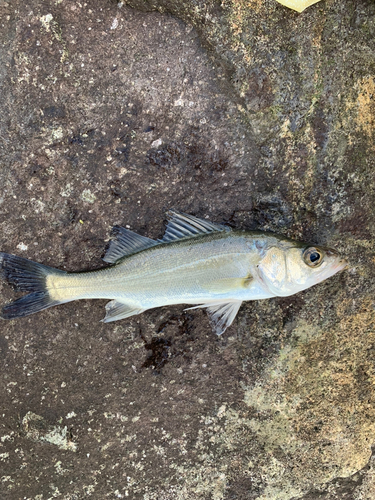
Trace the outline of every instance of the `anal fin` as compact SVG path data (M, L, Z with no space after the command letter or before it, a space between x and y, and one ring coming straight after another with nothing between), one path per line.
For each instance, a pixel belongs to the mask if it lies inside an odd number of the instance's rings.
M217 335L222 335L225 331L233 322L243 301L234 301L232 302L217 302L207 303L189 308L184 310L188 310L200 308L206 308L208 313L210 317L210 321L214 330Z
M127 318L133 315L141 314L145 309L140 308L135 306L113 300L106 304L106 315L102 322L106 323L123 319Z

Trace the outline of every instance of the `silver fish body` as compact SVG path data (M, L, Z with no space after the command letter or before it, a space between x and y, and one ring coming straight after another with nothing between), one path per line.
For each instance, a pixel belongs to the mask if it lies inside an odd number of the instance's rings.
M83 273L67 273L6 254L0 254L0 263L4 277L10 282L31 293L4 308L2 316L8 319L29 314L53 305L80 299L111 299L106 308L107 314L103 321L107 322L125 318L152 308L175 304L186 304L198 307L207 307L216 333L221 334L234 320L242 301L263 299L294 294L327 278L345 267L346 263L335 251L309 246L283 237L261 232L234 231L224 226L201 220L192 216L171 212L166 234L162 240L155 241L135 234L123 228L116 228L115 235L104 260L114 265L107 268ZM20 266L28 269L32 276L20 279ZM33 299L32 295L40 293L45 295ZM312 254L316 262L309 262ZM27 297L32 299L30 308ZM20 309L16 306L21 300ZM307 250L310 257L306 258Z

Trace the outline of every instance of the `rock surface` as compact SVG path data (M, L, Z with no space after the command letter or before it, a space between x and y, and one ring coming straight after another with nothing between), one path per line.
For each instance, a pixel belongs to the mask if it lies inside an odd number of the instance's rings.
M204 311L183 312L183 306L163 308L117 323L102 324L105 301L82 301L60 306L22 320L0 323L0 383L0 492L3 499L64 500L127 498L147 500L294 500L369 500L375 497L375 467L371 449L375 433L375 284L374 269L375 203L374 149L375 96L375 5L371 0L324 1L298 14L270 0L177 1L169 0L131 1L51 2L0 1L0 225L0 249L67 270L99 268L112 224L121 224L150 237L162 236L164 212L170 207L240 228L268 230L336 247L350 260L349 270L296 296L244 304L233 326L219 339L212 333ZM15 298L9 286L0 283L2 302Z

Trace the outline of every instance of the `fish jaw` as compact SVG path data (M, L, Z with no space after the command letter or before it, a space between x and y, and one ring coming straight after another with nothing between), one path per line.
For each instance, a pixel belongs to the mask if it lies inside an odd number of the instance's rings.
M348 263L345 259L340 257L340 256L336 251L335 253L337 257L335 263L332 265L331 269L327 269L326 273L322 274L320 281L322 281L340 272L348 267ZM331 250L330 250L330 252L335 252Z

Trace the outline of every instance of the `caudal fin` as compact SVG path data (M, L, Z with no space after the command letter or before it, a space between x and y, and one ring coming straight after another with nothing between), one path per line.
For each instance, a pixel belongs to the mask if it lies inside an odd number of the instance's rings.
M47 276L54 274L66 274L65 272L29 260L24 258L0 252L0 276L8 282L13 285L16 290L29 292L27 295L5 306L0 314L3 319L12 319L29 315L58 304L59 302L51 298L46 285Z

